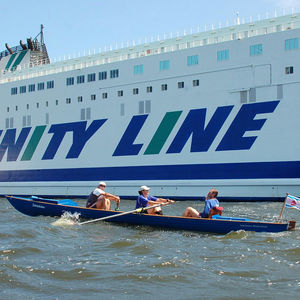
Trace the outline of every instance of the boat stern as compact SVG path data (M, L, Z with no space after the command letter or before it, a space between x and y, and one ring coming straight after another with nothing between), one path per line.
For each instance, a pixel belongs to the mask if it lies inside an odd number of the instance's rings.
M288 230L295 230L296 228L296 220L290 220L288 223Z

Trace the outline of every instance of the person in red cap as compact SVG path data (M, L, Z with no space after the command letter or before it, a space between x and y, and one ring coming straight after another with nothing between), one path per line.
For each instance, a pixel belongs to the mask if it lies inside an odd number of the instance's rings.
M157 198L153 196L150 196L149 193L150 188L144 185L140 187L139 191L139 195L137 199L136 205L136 209L138 208L150 206L160 203L173 203L176 201L162 198ZM162 213L161 207L160 206L158 207L152 208L145 211L146 213L151 214L157 214L161 215Z
M86 205L86 207L90 208L94 208L106 210L110 210L110 201L112 200L117 202L115 203L120 203L120 197L105 192L106 183L104 182L99 182L98 186L89 196Z

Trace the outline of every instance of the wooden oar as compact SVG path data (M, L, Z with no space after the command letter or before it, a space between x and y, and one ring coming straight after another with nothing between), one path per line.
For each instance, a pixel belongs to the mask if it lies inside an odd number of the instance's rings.
M94 222L101 221L113 218L133 213L139 213L146 210L157 207L168 204L166 203L161 203L146 207L139 208L134 210L113 215L100 218L87 221L79 223L77 224L82 225Z

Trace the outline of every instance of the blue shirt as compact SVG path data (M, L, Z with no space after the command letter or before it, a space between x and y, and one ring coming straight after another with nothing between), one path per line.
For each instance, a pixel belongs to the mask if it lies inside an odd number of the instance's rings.
M206 218L209 216L209 213L211 209L217 206L219 206L219 202L218 200L214 198L214 199L205 200L205 206L203 211L200 215L201 217Z
M157 199L158 198L148 195L146 199L143 195L139 195L136 202L136 209L142 207L147 207L148 205L148 201L156 201Z

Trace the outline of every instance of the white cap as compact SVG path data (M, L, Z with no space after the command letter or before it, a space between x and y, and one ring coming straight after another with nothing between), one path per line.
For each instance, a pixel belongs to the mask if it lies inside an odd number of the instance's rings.
M102 185L100 186L106 186L106 183L102 181L100 182L99 182L98 186Z
M149 191L150 189L150 188L144 185L140 187L139 191L143 191L144 190Z

